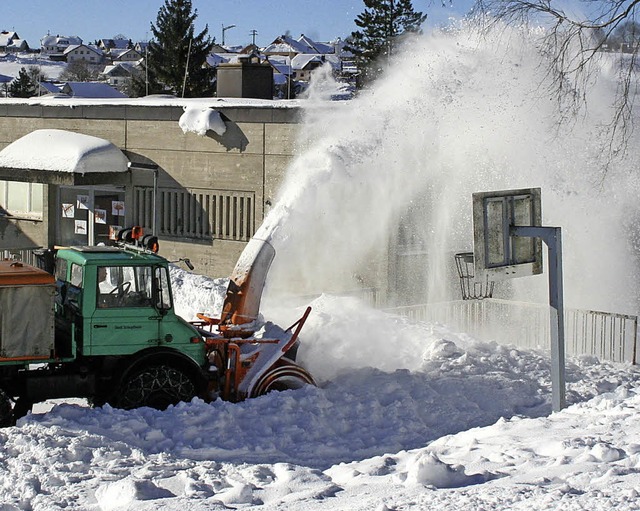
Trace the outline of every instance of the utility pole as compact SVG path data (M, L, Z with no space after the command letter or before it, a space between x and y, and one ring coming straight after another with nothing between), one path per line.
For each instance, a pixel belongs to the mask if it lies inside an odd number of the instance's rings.
M257 30L254 29L250 31L250 35L252 36L252 43L255 47L256 37L258 34Z
M235 24L229 25L225 27L223 23L222 25L222 46L224 46L225 42L225 32L230 29L235 28L236 26Z
M187 57L186 61L184 78L182 92L182 98L184 98L188 73L190 55L192 42L192 39L190 39L189 42Z

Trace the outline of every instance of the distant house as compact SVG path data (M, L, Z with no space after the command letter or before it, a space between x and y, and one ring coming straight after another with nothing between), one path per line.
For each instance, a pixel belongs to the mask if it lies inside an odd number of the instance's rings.
M97 45L103 52L107 53L114 49L119 50L125 50L133 47L133 43L129 39L123 38L117 38L113 39L100 39Z
M89 45L79 44L81 45L73 45L68 47L63 54L68 64L79 61L84 61L88 64L93 65L97 65L102 63L104 59L104 54L99 48Z
M83 45L81 37L73 36L47 35L41 39L40 43L41 47L41 54L44 55L49 56L50 60L59 61L65 61L64 53L70 46L77 45Z
M303 53L312 54L310 53L327 54L331 54L335 53L335 47L333 44L318 42L314 41L303 34L297 39L298 43L306 46L307 50Z
M293 70L293 78L302 81L310 81L311 73L316 69L325 63L325 59L324 55L316 54L298 54L291 59L291 66Z
M135 74L140 72L135 64L126 62L121 62L106 66L100 76L100 78L106 81L106 83L122 92L126 91L131 82L132 79Z
M352 56L344 51L344 42L339 39L332 43L317 42L302 34L297 40L289 36L280 36L262 50L263 54L267 56L273 65L275 63L274 58L287 58L287 63L291 68L291 78L297 81L308 82L313 71L325 63L330 63L336 76L344 76L344 66Z
M136 51L142 55L144 55L145 54L149 43L145 41L141 41L136 43L133 47Z
M143 59L143 56L136 50L132 48L127 49L113 49L109 52L112 62L138 62Z
M39 96L55 94L61 94L61 89L63 85L62 83L51 82L47 81L42 81L38 83L38 90L36 91L36 95Z
M262 49L261 53L268 56L274 55L287 56L292 56L301 53L306 53L309 49L307 44L299 42L289 36L281 35L275 39L272 43Z
M26 40L21 39L16 32L12 31L2 31L0 34L0 52L9 53L25 52L29 50L29 46Z
M106 83L100 82L67 82L61 87L60 92L74 98L125 98L129 97Z

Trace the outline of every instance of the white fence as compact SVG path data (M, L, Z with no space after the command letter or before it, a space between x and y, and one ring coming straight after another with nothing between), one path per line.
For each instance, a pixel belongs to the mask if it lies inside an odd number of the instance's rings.
M406 316L414 320L437 321L480 338L521 347L546 349L550 348L549 317L549 306L545 305L493 299L467 300L393 308L386 311ZM565 350L568 355L594 355L601 359L619 362L637 363L637 340L638 316L587 310L565 309Z

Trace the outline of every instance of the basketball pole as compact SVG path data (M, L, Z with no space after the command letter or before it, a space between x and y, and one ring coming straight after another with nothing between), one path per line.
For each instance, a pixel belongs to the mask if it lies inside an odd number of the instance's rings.
M513 236L540 238L548 246L549 278L550 332L551 336L551 370L552 392L552 408L555 413L566 407L565 351L564 318L562 262L562 250L561 227L527 226L512 226L509 233Z

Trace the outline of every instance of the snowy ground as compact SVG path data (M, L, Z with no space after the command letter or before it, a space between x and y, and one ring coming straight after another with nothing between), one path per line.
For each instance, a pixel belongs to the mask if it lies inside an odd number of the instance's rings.
M47 59L40 58L36 55L32 54L3 54L0 58L0 74L17 78L19 74L20 69L24 67L27 71L30 67L38 67L46 79L53 80L57 79L62 72L66 68L66 63L62 62L53 62Z
M355 300L324 295L310 304L315 308L304 333L300 359L323 382L321 387L274 393L238 404L196 401L161 412L150 409L125 411L108 408L92 409L80 403L56 404L51 410L26 416L16 427L0 430L0 510L137 510L285 509L290 510L335 509L361 510L456 509L636 509L640 483L640 370L631 366L602 363L590 358L571 360L567 368L569 408L550 415L549 360L545 354L473 339L438 324L414 324L369 308ZM173 271L177 295L187 297L179 306L187 317L196 308L212 311L219 307L224 282ZM292 314L271 309L274 318ZM199 308L195 296L208 297Z

